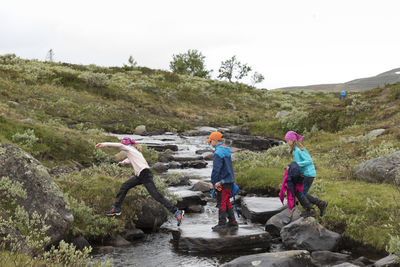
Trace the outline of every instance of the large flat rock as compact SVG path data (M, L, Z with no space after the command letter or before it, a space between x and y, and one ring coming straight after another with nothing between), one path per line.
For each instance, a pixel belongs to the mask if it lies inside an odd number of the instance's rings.
M240 225L238 229L229 231L219 232L212 231L212 224L192 224L190 225L181 225L180 228L172 230L173 240L178 250L189 252L226 252L250 250L253 249L258 248L269 249L271 242L271 235L260 228L255 228L254 226Z
M175 194L182 199L177 202L176 206L180 209L188 209L189 206L200 205L204 205L208 202L204 199L203 193L198 191L194 191L183 189L185 190L179 190L174 192L174 194Z
M274 198L274 197L269 198L265 197L243 197L242 200L242 213L246 218L251 220L252 222L256 222L264 224L274 215L284 210L287 206L282 204L278 197Z

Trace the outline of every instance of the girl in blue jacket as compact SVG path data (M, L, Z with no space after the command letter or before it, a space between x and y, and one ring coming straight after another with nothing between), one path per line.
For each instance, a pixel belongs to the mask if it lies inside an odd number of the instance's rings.
M218 224L211 228L215 231L221 230L229 228L237 228L238 226L230 200L232 190L235 179L231 158L231 152L230 148L225 145L222 139L222 133L218 132L212 132L206 142L211 144L215 149L213 160L213 168L211 176L211 182L216 189L217 193L217 204L219 208L219 217ZM228 216L228 224L226 220Z
M324 216L328 202L319 199L307 193L308 192L316 176L316 173L314 165L310 155L306 149L301 145L302 136L293 131L286 132L285 138L290 148L290 152L293 156L294 161L298 164L300 168L300 172L304 177L304 188L302 193L298 193L296 196L299 200L301 204L305 209L304 217L312 216L315 217L316 213L312 206L313 203L319 208L320 212L320 216Z

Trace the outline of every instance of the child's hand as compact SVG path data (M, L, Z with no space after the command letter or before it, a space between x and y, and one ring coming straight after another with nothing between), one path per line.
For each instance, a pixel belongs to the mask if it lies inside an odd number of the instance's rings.
M221 184L222 183L218 182L215 184L215 188L218 188Z
M101 143L99 143L95 145L95 148L99 148L103 147L103 144Z
M117 165L122 166L126 164L122 161L121 161L117 163L119 164Z

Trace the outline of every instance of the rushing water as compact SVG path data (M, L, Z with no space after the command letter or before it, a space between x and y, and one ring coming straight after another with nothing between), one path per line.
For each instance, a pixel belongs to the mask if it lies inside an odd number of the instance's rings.
M132 245L133 246L114 248L112 253L95 255L94 260L99 260L103 261L107 258L113 258L113 266L156 266L160 267L179 266L216 266L240 256L236 251L233 255L209 254L194 254L184 253L176 250L171 242L172 236L168 231L168 229L176 227L176 220L171 216L168 222L164 223L159 232L149 234L142 240L135 241ZM212 147L204 142L208 136L200 136L186 137L173 134L164 134L166 135L148 136L144 136L132 135L128 136L141 143L154 144L174 144L178 146L178 151L174 152L174 155L181 156L196 156L195 151L202 149L209 149ZM208 202L203 213L186 214L182 224L202 224L206 223L217 224L218 212L214 202ZM171 169L170 172L180 172L192 176L196 176L200 179L209 179L212 168L212 161L208 161L207 167L202 169ZM278 251L283 250L279 244L272 247L270 251ZM171 187L170 191L177 191L189 188L187 187ZM239 224L249 224L242 216L238 220ZM262 228L262 225L252 224L252 226ZM116 135L122 139L122 135ZM254 251L255 254L261 251Z

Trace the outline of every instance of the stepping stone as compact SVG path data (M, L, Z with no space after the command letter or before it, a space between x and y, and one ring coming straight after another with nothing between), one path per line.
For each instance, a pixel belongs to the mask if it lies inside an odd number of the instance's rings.
M184 189L184 190L175 191L174 194L183 199L179 201L178 201L176 205L178 209L187 209L191 206L198 205L206 205L207 201L205 200L204 199L202 192L197 191L193 191Z
M299 219L301 214L300 211L295 208L292 211L287 208L281 212L273 216L266 222L265 227L265 231L270 232L272 236L280 236L280 232L283 227L296 220Z
M234 230L234 229L216 232L211 230L212 224L193 224L187 225L183 224L177 229L172 230L173 242L178 250L181 250L187 252L208 252L212 253L219 252L226 252L250 250L257 248L268 249L271 244L271 235L259 228L255 228L254 226L240 225L238 229Z
M243 197L241 201L242 205L242 213L246 218L251 220L252 222L256 222L264 224L274 215L280 212L286 208L282 203L278 197L274 198L258 197Z

